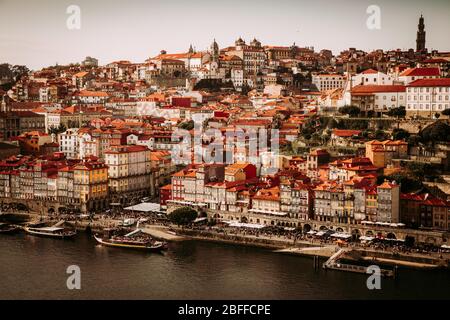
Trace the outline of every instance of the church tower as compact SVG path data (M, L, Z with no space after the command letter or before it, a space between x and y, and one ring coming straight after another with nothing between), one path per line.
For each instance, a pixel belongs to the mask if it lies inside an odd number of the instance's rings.
M213 44L212 42L210 49L211 59L211 60L215 62L218 62L219 58L219 47L217 43L214 38Z
M219 53L220 55L219 47L217 43L214 38L214 40L212 44L211 43L210 52L210 76L214 77L218 74L220 65L219 64Z
M417 35L416 44L416 52L421 52L419 53L426 52L425 42L426 34L425 30L424 19L422 15L421 16L419 20Z

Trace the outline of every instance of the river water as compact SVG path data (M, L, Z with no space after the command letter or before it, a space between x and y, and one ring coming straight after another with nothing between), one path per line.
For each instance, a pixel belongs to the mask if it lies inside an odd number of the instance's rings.
M367 276L336 271L314 270L312 259L275 253L267 250L250 247L225 245L195 241L188 241L170 244L169 250L161 254L147 253L99 246L89 235L81 233L73 240L60 240L35 237L23 234L0 236L0 299L404 299L408 298L435 299L450 299L450 271L423 271L401 270L398 279L382 279L381 290L368 290L366 284ZM67 275L66 270L69 265L78 265L81 270L81 290L69 290L66 285Z

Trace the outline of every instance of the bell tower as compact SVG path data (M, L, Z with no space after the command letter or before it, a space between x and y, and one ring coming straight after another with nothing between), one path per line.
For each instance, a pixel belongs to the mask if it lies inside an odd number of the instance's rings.
M425 41L426 43L426 35L424 21L423 15L422 14L419 20L417 35L416 44L416 52L417 52L421 53L426 52Z

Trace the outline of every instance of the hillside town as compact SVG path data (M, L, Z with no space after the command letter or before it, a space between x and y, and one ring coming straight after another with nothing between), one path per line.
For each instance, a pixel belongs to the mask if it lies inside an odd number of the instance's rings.
M420 16L415 49L365 52L354 47L336 54L330 50L296 45L263 44L256 39L237 39L233 44L220 44L213 38L207 50L197 51L194 44L182 52L161 52L141 62L114 61L101 66L93 56L69 65L56 65L32 71L23 66L2 65L0 81L0 196L2 208L22 207L34 212L53 215L72 214L106 215L143 202L159 203L161 212L169 213L181 207L190 207L210 221L236 223L249 227L260 226L317 231L322 227L358 232L360 236L400 237L389 230L407 229L420 230L423 241L438 244L448 243L450 226L450 53L426 49L424 16Z

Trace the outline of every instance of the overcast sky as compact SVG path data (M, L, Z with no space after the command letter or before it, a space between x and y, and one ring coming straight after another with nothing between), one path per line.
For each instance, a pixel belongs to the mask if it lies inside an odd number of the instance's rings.
M0 63L24 64L34 69L50 65L82 61L88 55L98 58L101 65L119 59L141 62L163 49L169 52L186 52L192 42L198 51L206 49L215 37L220 47L231 46L240 35L248 42L255 37L264 44L279 45L290 45L294 42L300 46L313 46L317 51L324 48L332 49L335 54L348 47L356 47L365 50L379 49L414 48L419 15L424 14L427 36L427 48L450 51L450 0L444 0L241 0L68 0L0 0ZM367 7L374 4L381 8L381 30L369 30L366 26L366 21L369 16L366 12ZM69 30L65 24L69 16L65 11L69 5L78 5L81 10L81 29Z

